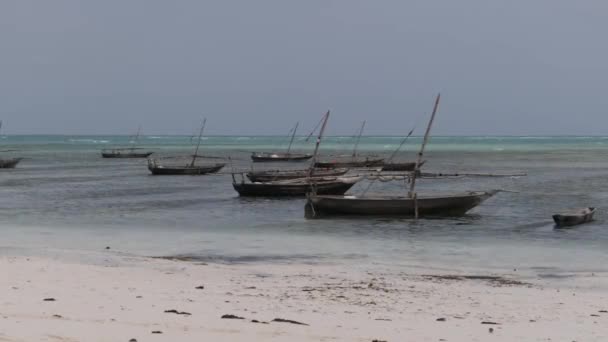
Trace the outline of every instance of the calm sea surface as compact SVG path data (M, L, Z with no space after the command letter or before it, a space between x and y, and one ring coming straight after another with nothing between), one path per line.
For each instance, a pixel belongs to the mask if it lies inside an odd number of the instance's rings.
M17 149L2 155L26 157L16 170L0 170L0 253L7 254L22 251L48 253L59 250L101 251L107 246L126 254L159 256L185 255L208 261L227 262L345 262L360 265L374 264L395 267L432 267L444 269L478 269L503 270L516 268L539 274L608 271L608 228L604 222L608 205L608 137L433 137L427 152L425 172L528 173L526 177L474 177L420 181L420 188L432 190L477 190L504 189L514 191L499 193L463 218L426 220L390 219L336 219L308 220L304 218L304 199L246 199L238 197L231 184L230 164L222 171L226 174L207 176L150 176L144 160L101 159L100 149L127 144L130 138L115 136L2 136L0 140L0 150ZM208 137L203 140L202 155L231 157L234 169L250 169L249 153L285 145L285 137ZM568 230L554 230L550 215L561 209L596 205L599 209L596 222ZM156 152L158 156L192 153L192 137L164 136L141 137L140 145ZM400 137L363 137L359 148L362 153L390 154L400 142ZM350 137L330 137L323 142L322 153L332 156L350 152L354 139ZM405 193L403 182L372 184L371 192ZM421 138L412 138L397 159L412 160ZM295 150L312 151L312 143L299 138ZM367 180L350 190L356 195L369 185ZM286 166L255 164L255 169ZM308 163L286 165L305 168Z

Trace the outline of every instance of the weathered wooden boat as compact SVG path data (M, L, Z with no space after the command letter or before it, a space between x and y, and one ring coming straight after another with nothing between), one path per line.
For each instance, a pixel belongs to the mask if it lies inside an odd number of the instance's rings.
M117 148L113 149L106 149L102 150L102 157L105 158L147 158L154 153L148 151L140 152L137 150L143 150L143 148Z
M267 182L285 180L303 178L307 178L311 170L305 169L307 170L273 170L251 171L246 174L247 178L252 182ZM315 169L313 173L315 177L341 176L347 173L349 169Z
M568 227L577 225L589 222L593 220L593 217L596 210L594 207L587 207L589 208L578 209L568 212L553 215L553 219L557 227Z
M334 215L407 217L414 217L417 211L419 216L461 216L495 194L498 191L489 191L485 192L469 192L440 195L418 195L414 198L407 196L400 197L372 196L359 197L353 196L309 195L306 211L306 217L318 217Z
M337 195L346 193L349 189L357 183L363 177L355 176L353 177L315 177L311 178L268 182L239 182L233 181L233 186L240 196L279 197L303 197L309 192L313 190L320 194L333 194Z
M255 162L269 162L292 161L302 161L309 160L313 156L309 154L289 153L284 153L258 152L253 152L250 158Z
M380 167L384 165L384 158L365 157L367 158L357 158L339 159L328 161L321 161L315 162L314 166L317 168L357 168L376 167Z
M225 165L225 163L220 163L209 165L186 165L182 166L160 165L156 159L148 159L148 168L153 175L203 175L208 174L215 173L222 169Z
M276 162L299 161L304 161L309 159L313 156L309 154L295 153L291 153L291 148L294 141L295 137L299 124L299 122L297 122L294 128L290 130L291 138L286 152L252 152L251 159L255 162Z
M443 194L419 194L414 191L417 176L419 172L425 147L428 141L432 125L439 105L440 95L438 95L435 101L433 112L429 121L414 170L411 174L410 187L407 196L335 196L323 195L312 192L307 195L307 202L305 210L306 217L312 218L327 215L372 216L390 217L395 216L412 216L416 218L423 216L457 216L466 214L467 212L498 192L498 190L488 191L474 191L461 193Z
M382 166L382 171L414 171L416 167L416 162L391 162L389 163L384 163Z
M198 138L198 141L191 160L185 165L163 164L160 159L148 159L148 168L153 175L204 175L218 172L220 170L225 166L225 163L218 163L207 165L196 165L197 158L203 158L203 156L198 155L204 129L206 125L206 117L201 126Z
M16 167L17 165L23 158L11 158L9 159L0 159L0 169L11 169Z

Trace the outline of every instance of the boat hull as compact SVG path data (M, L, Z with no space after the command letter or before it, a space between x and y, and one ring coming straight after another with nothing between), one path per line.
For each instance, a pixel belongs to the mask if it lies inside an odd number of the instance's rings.
M407 197L379 198L359 198L352 196L334 196L312 195L308 197L307 210L307 217L314 217L329 215L368 216L399 216L410 217L415 216L416 204L414 199ZM418 198L417 203L419 217L426 216L461 216L480 204L485 200L497 192L472 192L455 195L443 196L432 196L426 197L422 196Z
M115 158L119 159L126 158L148 158L151 154L152 156L153 152L135 153L115 153L107 152L109 153L102 152L102 157L105 158Z
M312 158L312 155L308 154L279 153L253 153L250 158L255 162L272 162L293 161L304 161Z
M252 171L247 173L246 175L249 180L253 182L268 182L284 180L288 180L308 177L309 170L271 170L269 171ZM320 177L335 176L341 176L347 173L349 169L319 169L314 171L314 176Z
M217 164L212 166L205 166L183 167L168 167L157 165L149 165L148 167L150 171L153 175L203 175L215 173L222 169L226 164Z
M401 163L386 163L382 165L382 171L414 171L416 167L416 163L414 162L405 162Z
M23 159L21 158L13 158L9 159L0 159L0 169L11 169L16 167L18 163Z
M578 213L562 214L557 214L553 215L553 219L555 223L556 227L561 228L574 226L586 223L593 221L593 217L595 212L595 208L587 208Z
M311 185L306 182L289 183L285 182L253 183L241 182L243 183L233 183L234 189L238 192L240 196L249 197L304 197L311 189ZM348 191L360 178L353 180L343 181L339 180L331 181L323 181L315 182L314 186L318 194L338 195L342 195Z
M377 159L354 160L340 161L328 161L324 162L322 161L314 163L316 168L353 168L374 167L383 166L384 162L384 159L379 158Z

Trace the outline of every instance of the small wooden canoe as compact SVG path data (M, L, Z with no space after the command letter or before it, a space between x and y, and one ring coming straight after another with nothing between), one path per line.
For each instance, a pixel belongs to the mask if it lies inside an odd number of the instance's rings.
M593 216L596 209L593 207L589 207L587 208L577 209L572 211L553 215L553 219L557 227L568 227L577 225L589 222L593 220Z
M311 185L308 179L298 179L259 183L237 182L233 182L234 189L243 197L303 197L314 188L318 194L343 195L363 177L344 177L327 177L313 178Z
M147 158L154 153L152 152L139 152L140 148L119 148L115 149L108 149L102 150L102 157L105 158Z
M208 165L189 165L183 166L167 165L163 165L159 164L155 161L148 161L148 168L153 175L203 175L215 173L222 169L226 165L223 163Z

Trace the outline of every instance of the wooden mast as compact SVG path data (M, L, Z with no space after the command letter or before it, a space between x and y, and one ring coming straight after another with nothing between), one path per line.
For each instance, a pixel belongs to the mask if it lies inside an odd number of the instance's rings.
M359 146L360 139L364 130L365 124L366 126L366 121L363 121L357 138L353 151L352 157L355 158L357 154L358 144Z
M415 197L414 190L415 189L416 177L419 172L420 164L421 166L424 151L426 144L427 144L431 129L438 107L440 99L440 94L438 94L435 102L433 111L428 125L425 134L418 157L416 161L415 167L412 178L409 193L409 197Z
M299 125L299 123L298 121L293 129L293 133L288 147L286 155L287 154L289 156L292 145L295 138L296 133Z
M326 126L328 120L330 115L330 111L328 110L324 116L323 123L320 130L319 135L317 139L315 148L312 159L311 165L309 171L309 177L310 179L313 175L318 153L319 148Z
M194 167L196 159L198 155L198 151L200 146L202 136L206 123L206 118L204 118L199 134L198 140L194 155L193 156L192 161L190 165L190 167Z

